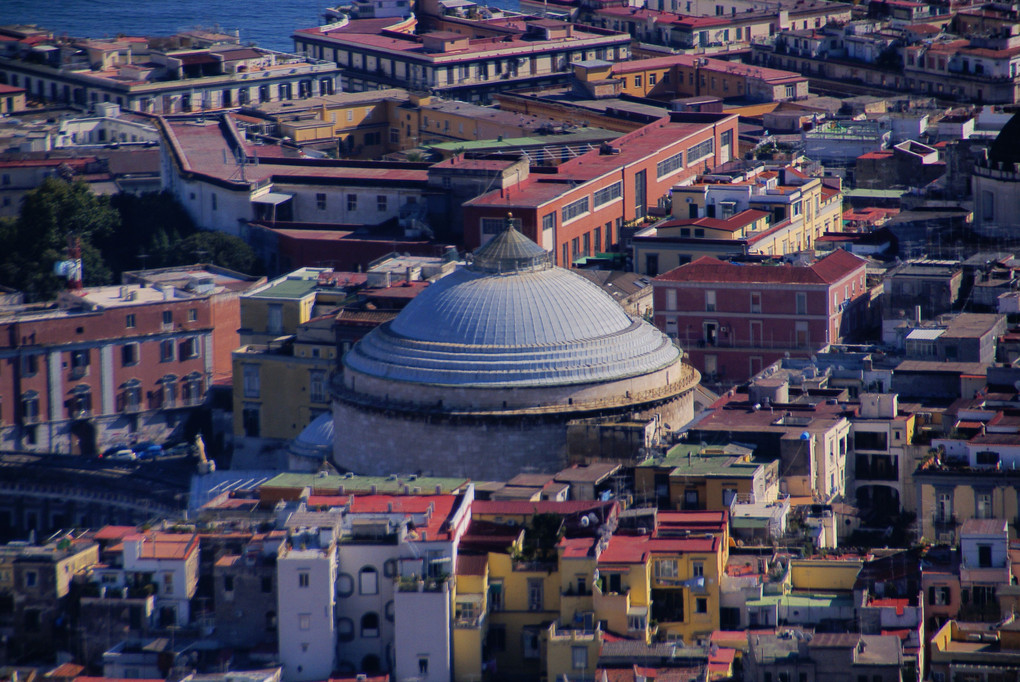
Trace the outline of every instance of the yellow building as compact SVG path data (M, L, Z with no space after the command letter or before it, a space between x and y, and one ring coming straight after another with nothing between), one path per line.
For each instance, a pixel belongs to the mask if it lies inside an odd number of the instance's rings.
M299 146L310 145L336 152L339 157L374 159L386 154L436 143L520 138L534 135L539 129L556 125L558 120L463 102L445 100L393 88L366 92L344 93L291 102L268 103L259 106L257 113L267 118L266 130L290 139Z
M864 560L856 559L792 559L790 565L790 585L793 590L830 592L835 591L852 591L859 573L864 564Z
M672 188L671 218L637 232L633 239L635 269L643 275L653 276L705 256L724 258L736 255L757 255L780 256L811 249L816 240L827 232L842 232L842 193L835 180L808 177L791 166L774 171L758 166L724 175L728 182L719 182L724 176L714 175L712 181Z
M779 478L778 461L760 461L754 458L752 449L736 445L707 446L682 443L670 449L665 456L651 458L634 468L636 498L643 502L653 502L661 509L727 511L736 496L752 496L763 504L769 504L777 499Z
M625 515L621 515L621 527L611 538L598 560L599 579L596 584L594 602L597 619L606 623L608 630L649 641L655 636L692 642L719 629L719 583L728 555L728 515L724 512L661 512L653 516L650 524L644 510L634 510L642 513L633 520L647 525L625 525Z

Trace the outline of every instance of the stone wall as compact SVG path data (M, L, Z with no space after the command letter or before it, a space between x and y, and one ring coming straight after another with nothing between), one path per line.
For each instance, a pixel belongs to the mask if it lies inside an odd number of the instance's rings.
M567 422L576 415L559 412L538 416L521 415L511 419L427 419L379 410L367 410L348 403L334 401L334 418L336 422L334 461L340 467L365 475L379 475L417 473L424 475L462 476L477 480L506 480L522 472L555 472L567 466ZM626 408L613 415L606 415L609 421L620 417L649 419L658 414L661 423L667 423L676 428L693 418L693 391L689 389L661 404L640 409Z

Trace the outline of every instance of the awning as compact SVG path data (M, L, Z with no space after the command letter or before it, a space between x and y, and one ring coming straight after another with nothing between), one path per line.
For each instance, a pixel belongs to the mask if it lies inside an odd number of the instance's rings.
M273 205L279 205L293 198L293 195L271 192L253 198L250 200L254 203Z

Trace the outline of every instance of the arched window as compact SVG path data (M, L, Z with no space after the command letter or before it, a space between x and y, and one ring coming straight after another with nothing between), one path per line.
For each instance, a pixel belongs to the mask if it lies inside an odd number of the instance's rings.
M370 612L363 615L361 621L361 638L375 638L379 637L379 617L377 613L373 612Z
M339 641L346 642L350 641L354 639L355 633L353 621L349 618L344 617L337 620L337 636Z
M342 573L338 576L336 585L337 595L340 597L348 597L352 595L354 591L354 580L352 576L346 573Z
M359 591L361 595L373 595L378 594L378 572L374 567L366 566L359 571Z

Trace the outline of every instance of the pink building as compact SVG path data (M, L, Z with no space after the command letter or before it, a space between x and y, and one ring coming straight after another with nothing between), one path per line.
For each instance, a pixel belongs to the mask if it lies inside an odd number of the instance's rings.
M729 263L710 257L703 257L659 276L653 282L654 324L685 348L692 364L701 371L706 381L730 384L744 381L772 363L786 356L807 356L830 344L844 342L866 323L867 295L864 260L843 250L838 250L808 266L744 264Z

